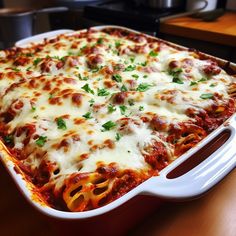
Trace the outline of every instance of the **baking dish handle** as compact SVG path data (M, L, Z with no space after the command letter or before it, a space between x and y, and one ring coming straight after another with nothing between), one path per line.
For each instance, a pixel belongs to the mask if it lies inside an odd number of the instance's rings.
M154 195L160 197L172 199L180 199L196 197L202 194L207 191L227 175L230 171L236 167L236 151L235 147L236 125L235 117L230 124L226 129L230 131L230 136L226 142L217 150L211 154L208 158L188 172L179 177L171 179L167 178L168 174L164 174L157 177L153 177L146 181L143 186L142 193ZM222 129L224 132L225 128ZM168 172L169 174L172 170Z

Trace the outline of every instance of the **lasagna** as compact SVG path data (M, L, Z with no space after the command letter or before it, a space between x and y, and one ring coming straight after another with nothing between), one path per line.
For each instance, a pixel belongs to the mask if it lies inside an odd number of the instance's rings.
M179 48L163 41L140 34L117 28L107 28L102 30L89 29L66 35L60 35L52 39L46 39L41 43L31 45L25 48L14 48L2 51L0 55L0 140L6 147L18 169L34 186L41 198L50 206L56 209L68 211L86 211L100 207L113 201L126 193L152 176L157 176L161 170L195 145L229 118L235 111L235 97L236 85L235 78L222 69L213 59L205 59L199 52Z

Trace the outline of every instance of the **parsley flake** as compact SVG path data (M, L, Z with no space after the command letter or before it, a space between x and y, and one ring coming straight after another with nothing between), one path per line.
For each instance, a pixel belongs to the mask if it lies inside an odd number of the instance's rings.
M135 59L135 57L130 57L130 62L133 63L134 63Z
M112 77L112 79L118 82L122 82L122 77L118 74L114 74Z
M213 83L209 85L211 86L209 87L214 87L218 85L214 83Z
M103 42L103 38L100 38L96 41L98 42L96 43L101 45Z
M147 65L147 61L143 62L139 64L144 67Z
M124 71L129 72L127 71L132 71L136 69L136 66L134 65L128 65L130 66L126 67Z
M80 88L87 92L93 94L94 94L94 92L89 86L89 84L86 84L82 87Z
M36 140L35 144L36 142L36 145L40 146L38 147L43 147L47 140L47 136L38 136L40 137Z
M93 104L96 102L94 101L96 100L92 99L88 101L90 103L90 107L94 105Z
M126 109L127 111L127 107L125 105L121 105L119 106L121 114L124 115L125 115Z
M86 81L90 78L88 76L82 77L80 73L77 75L79 79L83 81Z
M128 91L128 90L125 85L122 85L120 89L123 93L124 92Z
M135 105L134 104L134 100L133 99L129 99L131 100L128 100L128 104L131 106Z
M154 51L150 51L149 54L149 56L153 57L157 57L158 55L158 53Z
M176 77L175 76L172 80L172 82L180 84L184 84L184 83L180 78Z
M42 62L42 59L41 58L37 58L33 61L33 65L36 66L38 65L41 60Z
M112 129L116 126L116 123L112 122L113 121L109 121L105 123L101 126L105 129L102 131L108 131Z
M116 107L111 104L109 104L107 108L108 108L108 113L114 113L112 112L116 111Z
M36 107L34 106L32 106L31 109L32 112L36 111Z
M115 138L117 142L118 141L121 139L121 136L122 138L121 134L117 133L116 134Z
M99 96L107 96L111 93L104 88L100 89L99 89L98 87L97 94Z
M136 90L136 91L143 92L144 92L150 89L150 87L151 87L153 86L147 83L142 83L140 84L139 85Z
M209 99L213 98L214 94L210 93L205 93L207 94L201 94L200 98L205 99Z
M193 81L191 81L190 86L198 85L197 84L197 82Z
M115 44L116 49L117 48L121 46L121 45L120 41L116 41Z
M54 96L55 95L50 93L49 95L49 99L52 99Z
M174 77L178 77L180 73L184 72L183 71L182 68L177 68L173 69L168 72L170 76L171 75Z
M14 70L16 72L20 72L20 69L19 69L15 67L11 69Z
M83 115L82 116L87 119L92 119L94 117L91 116L91 112L88 112Z
M139 111L143 111L144 109L144 107L143 106L139 106Z
M58 129L66 130L67 128L66 123L61 117L57 119L57 125Z
M197 81L199 82L204 82L208 80L207 78L201 78L201 79Z
M139 77L139 75L135 74L133 74L132 77L136 79L140 78Z

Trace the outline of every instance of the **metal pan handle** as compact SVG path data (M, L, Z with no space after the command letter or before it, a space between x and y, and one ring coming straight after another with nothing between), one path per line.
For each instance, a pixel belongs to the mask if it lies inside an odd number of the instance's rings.
M153 177L144 183L142 191L145 194L149 194L154 195L160 197L172 199L179 199L196 197L207 191L227 175L230 171L236 167L236 151L235 147L236 125L236 121L234 117L228 127L222 127L221 132L225 130L230 131L230 136L226 142L217 150L214 152L205 160L191 170L179 177L173 179L167 178L168 173L170 173L174 168L166 173L161 175L157 177Z

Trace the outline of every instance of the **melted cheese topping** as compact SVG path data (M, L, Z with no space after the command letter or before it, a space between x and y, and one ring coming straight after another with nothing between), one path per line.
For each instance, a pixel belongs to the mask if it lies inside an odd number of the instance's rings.
M98 31L94 31L84 35L78 32L71 36L61 36L54 40L49 40L44 44L22 49L13 56L3 55L0 62L0 114L12 114L12 118L0 119L0 123L6 124L7 135L13 135L13 150L24 151L23 163L34 171L40 168L43 162L50 163L53 167L49 177L59 188L67 177L74 173L95 172L100 165L108 165L115 162L120 170L131 169L137 171L147 171L153 168L144 159L145 148L156 142L161 142L167 150L170 161L176 158L174 154L174 146L166 141L168 130L157 131L147 122L143 121L144 116L150 120L155 116L161 118L167 125L194 122L194 118L187 115L186 111L190 108L200 111L207 109L217 102L211 98L216 94L220 95L217 105L225 104L229 97L226 87L235 80L222 70L216 75L204 73L204 67L210 65L209 61L200 60L197 55L191 52L178 50L159 42L149 42L145 40L137 42L127 38ZM29 134L29 124L35 128L26 143L26 138ZM172 61L176 61L178 66L170 67ZM59 172L52 172L58 168Z

